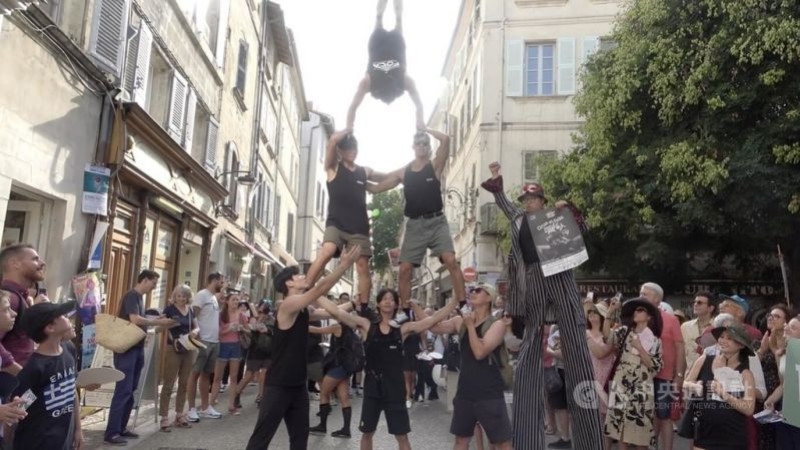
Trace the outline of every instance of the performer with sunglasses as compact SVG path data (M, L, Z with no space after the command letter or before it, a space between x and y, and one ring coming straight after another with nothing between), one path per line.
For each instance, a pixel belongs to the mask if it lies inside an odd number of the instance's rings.
M450 139L448 135L432 129L415 133L413 147L416 158L406 166L388 174L379 184L370 185L369 190L374 193L381 192L395 187L402 182L404 186L405 208L405 230L399 258L400 262L398 287L402 307L406 309L411 293L411 281L413 268L420 266L429 248L433 256L437 256L450 273L455 296L460 301L466 301L466 295L463 274L457 261L447 219L443 212L443 202L440 178L448 157L450 148ZM432 135L440 142L435 158L431 159L432 149L428 134Z
M542 366L542 335L540 331L551 308L555 312L563 345L568 403L573 420L573 443L565 441L550 444L549 448L574 448L584 450L601 450L603 446L597 396L593 381L593 371L587 347L585 330L586 320L573 272L569 270L547 277L543 275L526 216L542 209L547 202L543 187L536 183L525 184L518 198L524 209L514 206L504 192L499 163L493 162L489 167L492 177L481 186L493 194L497 205L510 220L512 247L508 257L509 293L506 309L513 315L524 319L526 331L514 382L514 400L513 421L516 432L513 439L514 449L545 449L544 424L544 408L540 388L544 384ZM557 208L570 207L582 229L586 227L578 212L563 200L556 203Z

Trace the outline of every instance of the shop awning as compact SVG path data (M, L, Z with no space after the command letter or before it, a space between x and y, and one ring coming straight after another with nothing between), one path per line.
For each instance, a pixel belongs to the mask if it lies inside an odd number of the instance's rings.
M266 249L262 248L259 243L255 243L255 247L254 248L256 252L257 256L270 262L277 265L279 268L283 269L285 266L273 253Z

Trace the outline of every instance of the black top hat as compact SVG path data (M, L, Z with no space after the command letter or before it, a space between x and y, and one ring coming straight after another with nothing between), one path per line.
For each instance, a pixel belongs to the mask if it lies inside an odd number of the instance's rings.
M621 309L621 318L632 318L637 308L642 307L646 309L651 317L650 323L648 325L656 336L660 338L663 326L659 309L643 297L638 297L624 302Z

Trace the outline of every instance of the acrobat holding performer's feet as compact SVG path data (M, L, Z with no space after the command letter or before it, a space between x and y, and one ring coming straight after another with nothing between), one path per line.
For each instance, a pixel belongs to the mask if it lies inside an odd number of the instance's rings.
M407 74L405 43L402 34L402 0L393 0L396 19L395 29L388 31L383 28L383 15L389 0L378 0L377 14L375 28L369 40L369 61L366 73L358 85L358 89L349 108L347 118L347 128L353 130L356 112L368 91L375 98L389 104L402 95L407 91L415 105L416 111L416 128L423 131L426 127L423 117L423 106L414 82Z

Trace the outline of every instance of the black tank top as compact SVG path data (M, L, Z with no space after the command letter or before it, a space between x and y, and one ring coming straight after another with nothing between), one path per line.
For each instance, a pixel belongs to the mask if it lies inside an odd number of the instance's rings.
M340 163L338 167L335 178L327 183L329 198L329 211L326 226L332 226L346 233L369 235L369 225L366 208L366 193L367 181L366 170L358 165L353 172Z
M365 345L366 363L365 370L366 374L365 381L365 396L391 402L403 402L406 395L403 374L403 344L401 331L397 328L391 328L389 334L384 334L380 328L380 323L373 323L370 327Z
M274 332L273 341L272 364L266 378L266 385L291 387L305 385L307 376L307 352L309 321L309 312L304 308L298 315L292 327L287 330L281 330L276 318L276 326Z
M476 359L470 345L468 334L464 333L461 340L461 363L456 398L474 401L503 398L504 394L504 384L499 366L490 364L491 355L481 360ZM483 338L482 325L476 325L476 331L479 337Z
M410 164L406 168L403 181L404 187L404 195L406 200L404 213L406 217L412 218L416 218L425 214L429 214L442 211L443 205L440 180L437 177L431 161L427 163L419 172L414 172L411 168Z

